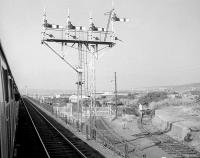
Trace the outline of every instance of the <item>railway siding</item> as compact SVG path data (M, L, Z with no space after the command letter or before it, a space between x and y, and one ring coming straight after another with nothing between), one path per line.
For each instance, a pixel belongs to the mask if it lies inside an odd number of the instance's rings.
M171 124L171 129L168 133L168 135L180 141L187 141L187 144L194 147L196 150L200 151L200 136L199 138L200 132L200 116L196 114L194 114L190 107L181 106L179 107L169 107L157 110L156 111L154 119L153 118L152 123L160 129L164 129L167 124Z
M147 137L156 143L158 141L157 146L166 152L173 157L188 158L199 158L200 156L200 152L197 151L193 148L182 142L180 142L165 134L164 133L166 132L158 130L154 125L153 127L152 121L150 117L146 116L146 117L139 119L138 120L138 126L141 130L143 132L147 132L149 136Z

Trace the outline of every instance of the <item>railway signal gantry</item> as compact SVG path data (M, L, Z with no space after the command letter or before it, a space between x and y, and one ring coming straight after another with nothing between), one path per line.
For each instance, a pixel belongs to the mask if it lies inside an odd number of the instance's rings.
M82 98L83 94L90 98L90 103L89 107L90 111L90 128L93 124L92 118L95 118L96 96L95 98L96 90L96 84L95 65L98 58L99 51L100 51L106 48L111 48L116 45L116 40L120 40L115 36L114 29L114 23L118 21L127 21L129 20L124 18L122 19L118 18L113 9L104 15L108 15L108 21L106 27L106 29L102 27L98 27L94 24L92 16L90 16L89 21L89 25L88 29L82 26L76 26L71 22L70 17L69 8L68 11L67 22L66 26L56 25L58 24L52 24L47 21L46 11L44 11L43 20L43 24L42 39L41 43L45 45L49 48L69 66L77 73L77 95L78 117L79 123L82 122ZM78 66L75 66L65 59L61 52L59 52L52 46L52 42L53 43L61 44L62 52L64 47L71 47L78 50ZM111 31L109 31L109 24L113 25Z

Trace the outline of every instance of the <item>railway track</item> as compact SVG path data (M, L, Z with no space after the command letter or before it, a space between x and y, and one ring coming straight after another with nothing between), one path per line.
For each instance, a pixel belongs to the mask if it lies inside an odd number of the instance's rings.
M20 102L19 107L18 119L18 123L16 132L15 147L14 158L37 158L41 157L44 158L48 158L48 157L43 147L36 131L33 125L25 107L22 102Z
M200 158L200 152L199 152L194 149L190 147L186 144L182 142L180 142L165 134L161 131L159 131L156 127L152 125L151 117L145 116L144 118L138 119L138 126L141 131L141 132L146 133L146 135L149 139L153 141L155 145L156 145L161 149L171 156L175 158Z
M98 118L100 119L97 119L95 124L98 131L99 129L103 134L104 137L103 140L107 140L110 144L111 143L114 148L115 152L122 157L130 157L128 158L137 157L143 157L144 153L140 151L137 147L137 145L133 142L132 141L134 140L127 140L114 131L107 123L103 118ZM125 143L127 146L127 155L124 154L126 154L125 149Z
M48 157L51 158L101 158L105 157L103 156L97 151L89 146L84 142L78 138L71 132L69 131L58 123L53 119L40 110L31 102L28 99L24 98L23 101L26 108L37 132L39 137Z

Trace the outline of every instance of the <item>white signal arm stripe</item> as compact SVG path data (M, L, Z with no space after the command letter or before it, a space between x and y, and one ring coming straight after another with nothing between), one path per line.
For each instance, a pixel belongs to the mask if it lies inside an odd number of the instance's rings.
M98 31L105 31L105 29L103 28L98 27L98 29L97 27Z
M120 18L120 21L124 22L128 22L130 20L125 18Z
M60 25L58 25L52 24L52 28L59 29L63 29L64 27Z
M75 29L78 30L86 30L86 28L82 26L75 26Z

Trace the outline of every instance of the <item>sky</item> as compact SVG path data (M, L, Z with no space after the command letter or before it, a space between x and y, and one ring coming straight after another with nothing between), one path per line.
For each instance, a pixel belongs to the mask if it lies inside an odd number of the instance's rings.
M115 11L119 17L125 17L131 20L127 23L116 23L115 28L117 36L124 42L117 42L116 46L111 49L106 49L102 51L102 56L96 61L96 80L97 90L110 90L114 89L114 83L110 81L114 79L114 72L117 72L117 77L118 89L124 90L128 90L141 87L146 87L172 85L200 82L200 12L199 8L200 4L200 0L127 0L123 1L119 0L114 0L114 5ZM68 8L70 9L71 21L76 25L88 26L88 19L91 12L96 26L106 27L107 17L103 15L110 10L113 2L110 0L16 0L0 0L0 39L17 84L20 89L26 87L38 89L60 89L71 90L76 89L77 74L46 47L41 44L42 18L44 8L46 8L47 16L48 20L52 23L66 25L67 12ZM66 58L76 66L77 51L70 48L64 49ZM60 47L56 47L60 51Z

